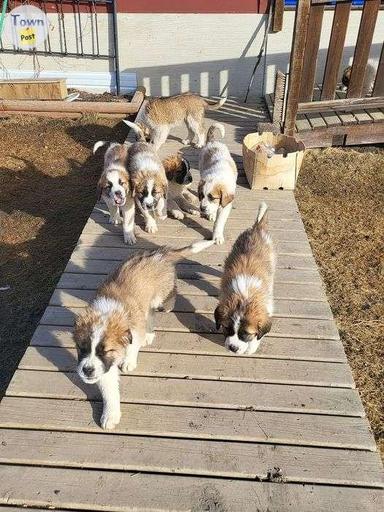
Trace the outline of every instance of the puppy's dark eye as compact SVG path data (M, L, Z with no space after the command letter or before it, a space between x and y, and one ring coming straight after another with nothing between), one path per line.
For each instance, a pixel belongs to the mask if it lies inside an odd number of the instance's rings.
M127 182L123 181L120 179L119 178L119 182L118 182L120 186L124 186L128 183Z
M105 188L107 189L111 189L113 185L112 186L112 182L108 181L108 182Z
M212 194L209 193L207 196L207 198L211 201L215 200L214 199L214 196L213 198Z

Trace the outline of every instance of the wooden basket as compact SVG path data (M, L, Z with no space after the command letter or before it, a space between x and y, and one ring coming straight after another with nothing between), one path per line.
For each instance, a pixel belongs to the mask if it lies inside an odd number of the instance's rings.
M304 154L305 148L303 143L295 138L281 134L275 134L271 132L264 132L262 133L252 133L247 135L243 141L243 160L245 172L251 189L285 189L294 190ZM262 143L269 144L275 147L277 151L283 148L286 150L284 154L276 154L269 158L265 152L256 151L257 146Z

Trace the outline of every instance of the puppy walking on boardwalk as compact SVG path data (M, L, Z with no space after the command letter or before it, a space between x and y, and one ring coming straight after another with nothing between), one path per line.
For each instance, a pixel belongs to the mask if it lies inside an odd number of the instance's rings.
M159 218L163 220L167 217L167 200L168 184L167 179L163 165L155 150L153 145L146 142L143 132L139 131L140 141L133 144L129 147L127 158L127 167L130 178L132 193L137 207L144 217L145 221L145 230L149 233L156 233L158 230L156 221L151 212ZM134 239L133 230L130 237ZM134 222L132 218L132 227Z
M216 130L220 132L221 137L224 138L225 133L224 126L219 123L215 123L208 130L206 144L201 151L199 160L200 180L198 187L198 195L200 202L200 209L203 216L214 222L213 233L212 237L216 244L224 244L224 228L230 213L235 194L237 177L237 170L236 165L227 147L224 143L215 140L215 134Z
M222 98L216 103L210 104L203 98L197 94L189 93L182 94L168 97L163 97L147 100L136 119L135 123L125 120L124 122L136 132L141 131L147 136L154 145L157 151L164 144L168 137L170 131L173 127L181 125L185 123L188 130L188 137L182 141L185 144L191 144L196 136L196 147L203 147L205 140L204 118L206 110L218 110L225 102L227 98Z
M111 143L106 151L104 158L104 168L98 183L98 199L102 198L106 204L109 210L110 216L109 222L116 225L122 222L123 226L124 242L130 244L135 242L135 238L133 234L134 226L134 214L135 208L134 203L130 189L129 178L126 168L127 160L127 146L117 143ZM107 143L104 141L98 141L94 146L93 153Z
M139 349L143 346L152 344L154 338L153 325L154 310L162 309L170 312L174 306L176 294L176 280L175 263L180 259L190 254L197 253L212 245L213 241L203 240L181 249L174 249L163 247L153 251L140 251L111 274L97 292L94 300L75 321L74 338L78 352L78 374L85 383L98 384L103 400L103 411L100 425L105 429L113 429L120 421L119 367L123 372L132 371L136 368Z
M267 205L263 202L259 208L257 219L253 227L245 231L239 236L225 262L218 305L215 311L216 329L222 328L225 338L225 344L226 348L238 355L255 353L263 336L270 331L273 311L273 284L275 265L275 255L271 238L268 232L266 215Z

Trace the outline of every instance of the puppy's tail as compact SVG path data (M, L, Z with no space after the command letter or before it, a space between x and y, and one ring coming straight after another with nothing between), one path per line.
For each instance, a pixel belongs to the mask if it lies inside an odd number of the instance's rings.
M220 123L213 123L208 130L206 139L206 143L213 142L215 139L215 132L217 129L220 133L221 138L224 138L225 134L225 130L224 126Z
M265 202L261 202L259 206L257 217L255 222L253 226L253 229L257 229L264 228L264 230L267 226L267 215L266 215L268 208L267 204Z
M137 137L137 140L146 142L144 131L142 129L139 125L133 122L127 120L123 120L124 123L130 128L134 131Z
M189 255L198 253L210 247L215 244L215 240L200 240L195 242L188 246L178 249L169 249L165 255L167 259L172 261L176 261L185 257Z
M101 140L97 142L96 142L93 147L93 154L95 154L99 148L107 144L109 142Z
M225 103L227 101L227 97L222 97L219 101L213 104L208 104L210 103L206 102L206 110L217 110L221 108Z

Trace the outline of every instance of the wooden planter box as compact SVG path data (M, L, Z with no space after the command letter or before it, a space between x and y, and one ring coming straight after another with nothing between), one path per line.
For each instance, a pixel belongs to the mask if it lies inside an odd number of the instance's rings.
M0 100L0 117L7 117L11 115L31 115L58 118L77 118L87 114L96 114L100 116L107 117L125 118L128 115L137 113L145 97L145 87L138 87L131 101L123 102L102 102L72 101L74 102L58 101L24 100Z
M304 144L292 137L281 134L275 134L271 132L265 132L261 133L251 133L246 136L243 141L243 159L245 172L251 189L283 189L294 190L305 150ZM276 154L269 158L265 152L257 151L256 148L261 143L269 144L275 147L277 151L282 148L286 149L285 154Z

